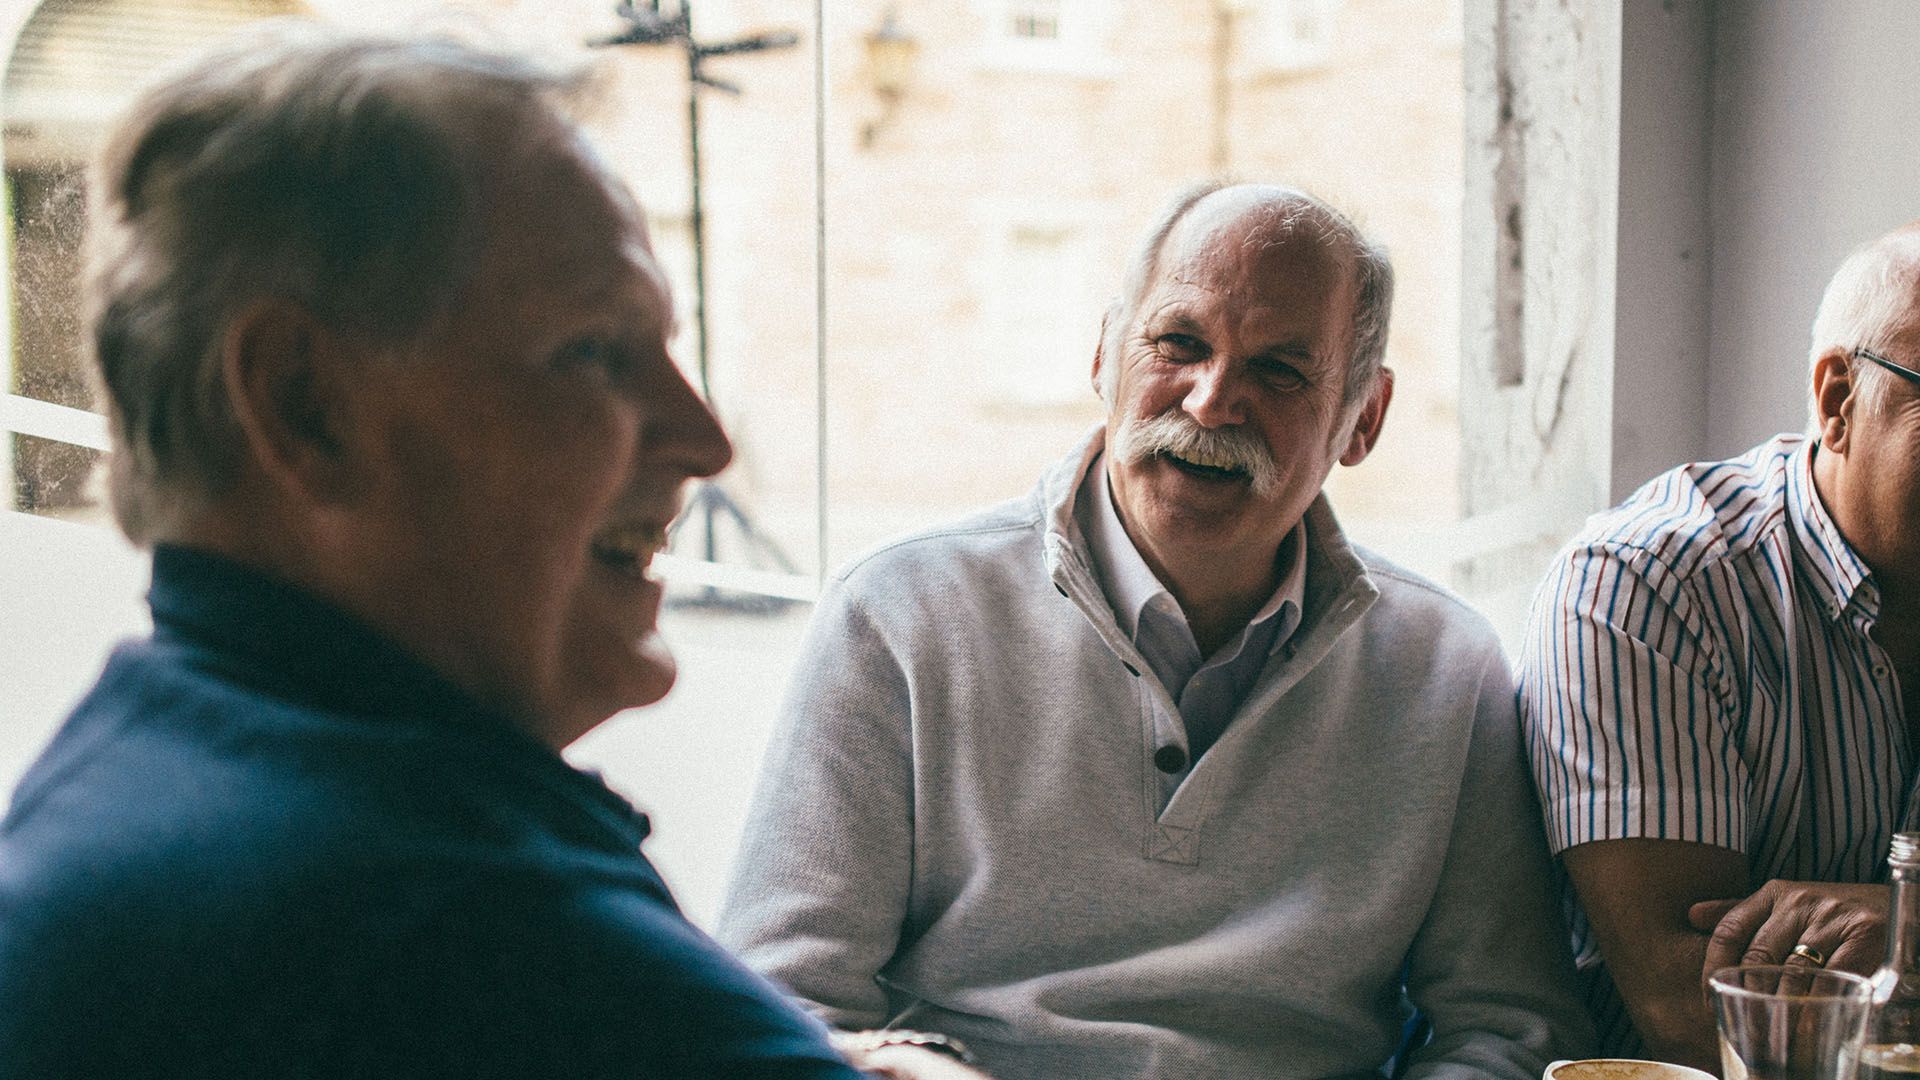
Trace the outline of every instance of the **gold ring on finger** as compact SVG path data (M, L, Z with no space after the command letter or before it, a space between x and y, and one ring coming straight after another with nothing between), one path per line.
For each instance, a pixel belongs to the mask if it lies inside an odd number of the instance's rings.
M1815 967L1824 967L1827 961L1826 955L1819 950L1802 942L1794 945L1791 950L1791 955L1803 958Z

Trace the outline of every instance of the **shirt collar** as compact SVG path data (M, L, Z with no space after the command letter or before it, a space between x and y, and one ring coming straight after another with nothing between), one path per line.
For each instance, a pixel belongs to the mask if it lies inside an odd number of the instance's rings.
M1103 452L1085 473L1083 496L1092 510L1088 539L1095 566L1121 629L1130 637L1136 637L1143 612L1160 596L1176 611L1174 597L1148 566L1126 532L1113 501ZM1247 623L1251 628L1286 611L1273 646L1278 647L1298 625L1305 595L1306 551L1304 522L1299 522L1288 535L1280 549L1288 564L1275 591Z
M1813 481L1812 464L1818 443L1808 438L1789 460L1786 480L1787 508L1798 542L1795 546L1803 566L1826 607L1828 619L1837 619L1856 603L1869 618L1877 616L1878 592L1872 585L1870 570L1849 545L1825 508Z

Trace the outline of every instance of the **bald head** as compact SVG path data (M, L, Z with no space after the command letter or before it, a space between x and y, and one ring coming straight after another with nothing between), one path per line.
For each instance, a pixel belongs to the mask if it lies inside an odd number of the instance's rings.
M1886 353L1892 336L1920 315L1920 220L1901 227L1855 250L1843 261L1828 284L1812 326L1809 362L1816 365L1824 355L1840 353L1850 357L1854 350L1863 348ZM1857 380L1871 401L1884 386L1883 372L1877 371L1866 380Z
M1353 314L1346 342L1348 361L1345 397L1350 402L1362 397L1383 365L1393 288L1392 266L1385 249L1364 235L1346 216L1321 199L1299 190L1277 185L1212 183L1192 187L1172 199L1149 229L1128 266L1121 295L1108 311L1107 344L1110 351L1161 271L1168 252L1180 252L1231 232L1241 244L1264 247L1297 242L1313 243L1338 260L1348 271L1348 286L1340 295ZM1111 402L1117 365L1105 366L1102 393Z

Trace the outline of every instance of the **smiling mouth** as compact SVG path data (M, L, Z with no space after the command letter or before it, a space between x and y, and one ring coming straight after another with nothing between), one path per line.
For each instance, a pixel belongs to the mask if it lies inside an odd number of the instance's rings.
M1190 456L1177 455L1169 451L1160 451L1158 456L1187 474L1214 481L1250 481L1249 473L1230 460L1196 452Z
M642 522L615 525L601 531L591 541L590 550L595 561L613 571L631 577L644 578L653 557L667 545L667 528L663 523Z

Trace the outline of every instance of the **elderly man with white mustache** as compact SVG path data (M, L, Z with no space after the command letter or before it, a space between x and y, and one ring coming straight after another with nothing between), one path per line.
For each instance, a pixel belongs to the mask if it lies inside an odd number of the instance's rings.
M1348 544L1321 489L1333 464L1359 465L1378 438L1394 381L1382 364L1393 279L1385 253L1328 204L1286 187L1208 185L1179 196L1150 231L1104 324L1092 371L1109 417L1025 498L879 548L840 572L821 604L758 792L720 937L842 1028L912 1027L964 1041L998 1077L1372 1077L1389 1064L1408 1076L1536 1076L1550 1057L1582 1054L1591 1031L1572 994L1537 811L1521 758L1510 672L1490 627L1445 591Z

